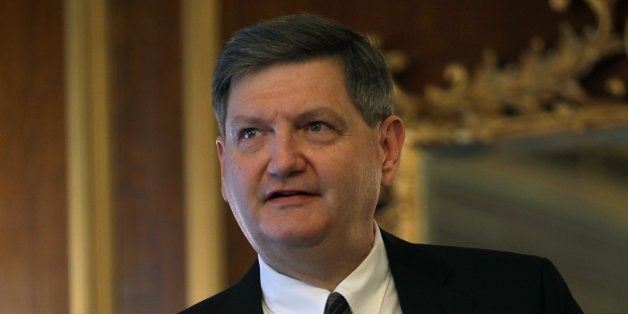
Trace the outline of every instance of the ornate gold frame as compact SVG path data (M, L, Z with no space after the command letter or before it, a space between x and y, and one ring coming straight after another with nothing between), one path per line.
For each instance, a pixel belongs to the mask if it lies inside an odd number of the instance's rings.
M452 63L445 68L445 75L452 85L445 89L427 85L422 96L408 94L397 88L399 111L404 114L408 128L413 130L412 144L418 145L439 144L462 144L476 142L486 143L502 139L560 132L583 132L595 128L628 125L628 102L624 101L627 91L626 82L617 77L610 77L606 83L607 95L603 97L589 95L578 81L587 76L602 60L628 52L628 30L621 35L613 30L613 13L614 0L586 0L598 20L595 28L585 28L582 35L578 35L570 24L562 25L559 40L555 49L548 50L540 38L533 39L530 47L521 54L520 62L502 67L498 66L495 52L487 51L480 67L475 73L470 73L463 65ZM570 0L550 0L551 9L562 11L568 6Z
M396 90L397 109L404 117L407 130L406 144L413 149L405 149L400 174L392 190L393 198L388 210L381 211L378 218L381 224L404 238L415 241L427 241L427 227L425 213L420 201L422 192L420 179L421 148L428 145L455 145L475 143L489 143L509 139L563 133L584 133L595 129L628 126L627 83L618 77L611 77L606 82L606 95L594 96L587 93L580 82L601 62L607 58L624 54L628 57L628 20L622 36L613 29L613 11L615 0L585 0L596 16L597 24L594 28L585 28L580 36L570 24L561 25L559 41L554 49L547 49L541 39L535 38L529 48L523 51L519 63L498 67L496 53L487 50L480 66L474 74L455 62L447 66L444 73L450 84L446 89L427 85L422 96L409 94L397 85ZM563 11L570 5L570 0L549 0L550 7L557 11ZM387 58L392 68L399 67L403 60L396 54L388 54Z

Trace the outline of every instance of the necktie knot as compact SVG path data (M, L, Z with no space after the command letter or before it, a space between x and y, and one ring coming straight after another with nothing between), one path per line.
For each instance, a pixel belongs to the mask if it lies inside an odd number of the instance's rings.
M325 305L324 314L350 314L351 312L348 304L346 300L339 292L334 292L329 295Z

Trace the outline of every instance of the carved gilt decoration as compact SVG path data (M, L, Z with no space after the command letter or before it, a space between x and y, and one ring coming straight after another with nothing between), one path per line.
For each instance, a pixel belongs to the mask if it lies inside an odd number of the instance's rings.
M423 95L410 95L397 87L398 108L414 135L412 139L416 145L445 144L487 143L506 138L562 132L583 132L592 128L628 125L628 104L626 100L626 82L617 77L610 77L606 83L607 91L605 97L594 97L588 94L581 85L580 80L586 77L599 62L610 57L628 53L628 30L622 36L613 30L613 10L614 0L586 0L587 4L595 14L598 23L594 28L586 27L580 36L570 24L561 25L559 41L554 49L547 49L541 39L533 39L530 46L521 56L519 62L505 66L498 66L496 53L489 51L485 52L481 65L473 74L462 65L453 63L446 67L444 73L451 86L445 88L427 85ZM550 0L551 8L558 11L565 10L570 0ZM397 65L399 57L394 55L388 60Z
M451 85L446 88L427 86L422 95L413 95L396 86L395 94L398 112L403 115L407 127L406 142L409 146L403 151L401 169L390 194L389 203L378 211L377 219L381 225L401 237L412 241L429 242L427 218L422 200L421 164L421 149L407 149L431 145L457 145L475 143L488 143L511 138L562 133L582 133L593 129L628 125L627 83L618 77L610 77L606 83L607 91L603 96L591 96L580 83L601 61L614 56L628 56L628 20L622 36L613 30L613 14L614 0L584 0L594 13L597 21L596 27L587 27L579 35L570 24L561 25L559 41L553 49L547 49L541 39L533 39L528 49L523 52L518 63L499 67L495 52L487 51L479 68L473 74L460 64L453 63L446 67L445 75ZM395 51L384 53L390 68L393 73L405 67L408 61L402 53ZM549 0L550 8L561 12L570 5L570 0Z

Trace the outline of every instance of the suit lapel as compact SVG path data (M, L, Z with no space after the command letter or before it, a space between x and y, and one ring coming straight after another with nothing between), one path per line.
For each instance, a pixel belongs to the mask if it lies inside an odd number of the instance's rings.
M233 291L226 299L219 313L229 314L234 313L262 313L262 295L260 282L259 265L257 259L239 283L235 286Z
M471 300L465 300L457 295L453 288L448 286L448 279L453 273L453 269L444 262L426 252L427 247L406 242L386 232L382 231L383 238L387 253L391 270L402 310L405 313L469 313L471 309Z

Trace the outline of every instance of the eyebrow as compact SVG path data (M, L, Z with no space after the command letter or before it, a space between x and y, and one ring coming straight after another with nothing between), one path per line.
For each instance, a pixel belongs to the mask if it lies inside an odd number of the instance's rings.
M300 124L308 122L312 120L326 120L333 124L340 129L345 129L347 124L346 119L344 119L342 115L327 107L317 107L298 114L292 119L296 124ZM265 125L270 123L268 119L258 116L243 114L239 114L232 119L230 125L232 130L239 130L241 125Z
M307 122L313 120L325 120L331 122L337 128L341 129L345 129L347 124L346 119L343 118L343 116L332 110L328 108L324 107L319 107L304 112L298 115L297 122L302 123Z
M242 115L236 115L229 124L225 126L226 135L236 139L238 135L237 132L239 132L242 127L240 126L257 125L267 123L265 119L256 116Z
M262 124L267 122L267 120L261 117L256 116L244 115L236 115L232 120L230 124L235 126L238 127L239 125L246 124L244 125L252 124L256 125L258 124Z

